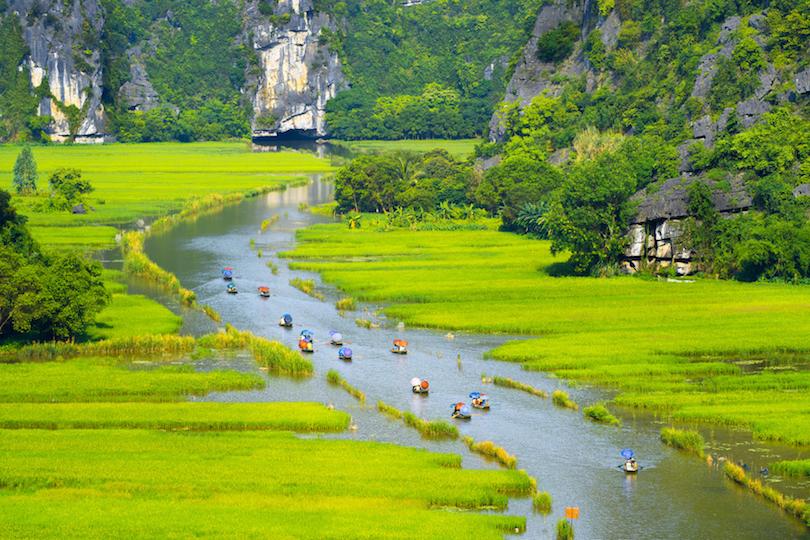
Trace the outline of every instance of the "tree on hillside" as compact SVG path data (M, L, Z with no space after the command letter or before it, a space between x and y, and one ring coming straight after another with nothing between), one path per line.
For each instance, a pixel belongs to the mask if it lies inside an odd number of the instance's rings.
M31 150L29 146L25 146L21 151L16 160L13 171L13 183L18 194L25 195L35 193L37 189L36 184L38 178L37 167Z

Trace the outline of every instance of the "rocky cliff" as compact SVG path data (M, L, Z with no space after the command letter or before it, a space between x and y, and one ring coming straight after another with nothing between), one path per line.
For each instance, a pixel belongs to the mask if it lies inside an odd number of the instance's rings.
M314 11L312 0L281 0L273 7L273 15L263 16L254 2L246 6L246 28L250 43L258 57L259 71L252 100L253 117L252 129L253 139L274 138L281 136L298 137L320 137L327 134L325 115L326 104L346 84L339 58L321 40L323 31L333 26L328 15Z
M8 11L19 17L23 32L23 37L29 49L28 61L30 69L32 86L40 89L39 115L52 117L52 121L47 131L51 139L58 142L73 140L77 142L102 142L105 137L105 116L102 101L102 76L99 43L103 25L103 12L99 0L74 0L68 3L61 0L13 0L8 3Z

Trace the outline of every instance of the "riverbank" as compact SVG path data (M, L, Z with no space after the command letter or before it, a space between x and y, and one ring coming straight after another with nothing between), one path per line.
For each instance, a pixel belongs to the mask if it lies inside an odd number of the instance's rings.
M361 301L388 302L384 311L390 320L432 328L531 335L539 338L509 342L491 352L496 359L521 363L525 369L548 372L577 384L592 384L618 392L614 403L649 410L672 421L713 423L749 429L756 437L799 445L810 445L810 423L805 412L810 408L810 372L805 371L810 353L806 340L810 327L810 288L776 283L745 283L709 280L646 280L635 277L595 278L557 277L565 257L552 257L547 243L496 231L426 231L377 229L370 222L353 231L345 223L314 226L298 233L299 245L289 254L294 268L320 272L324 280Z

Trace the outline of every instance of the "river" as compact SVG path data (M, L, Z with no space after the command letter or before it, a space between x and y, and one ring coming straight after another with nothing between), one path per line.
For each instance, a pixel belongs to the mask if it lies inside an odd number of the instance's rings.
M330 403L351 413L358 429L339 436L389 442L463 454L465 467L492 468L493 464L469 453L461 442L438 442L421 440L417 432L376 412L374 405L379 399L429 419L449 418L450 404L479 389L491 396L492 409L458 425L462 433L478 440L492 440L518 456L519 466L538 479L539 489L551 492L554 512L548 517L531 513L530 500L512 499L509 512L528 516L527 538L550 538L565 506L579 506L582 512L574 527L577 539L745 539L810 538L805 526L725 479L720 469L664 446L657 437L662 424L645 415L624 414L622 428L605 427L585 420L580 412L559 409L546 400L515 390L481 384L482 373L510 377L551 392L562 383L539 373L525 372L517 365L484 360L484 353L509 338L458 333L451 339L442 332L396 327L396 320L374 330L356 327L354 320L360 313L339 314L333 305L338 292L320 284L327 297L322 301L309 297L288 284L292 276L318 279L317 275L291 270L275 253L293 248L296 230L328 219L299 209L299 204L316 205L331 199L332 185L314 178L309 185L263 195L148 239L146 251L157 264L176 274L184 286L196 291L199 302L212 305L228 323L295 347L299 330L307 328L315 332L316 349L312 357L317 375L305 381L271 377L262 391L217 393L202 399L218 401L271 401L300 400ZM369 403L364 407L344 392L325 383L325 371L337 368L349 382L367 393ZM633 447L644 469L635 477L618 471L620 448ZM337 348L326 343L330 330L340 331L355 354L353 363L338 361ZM186 311L184 333L207 333L215 327L206 317ZM239 295L228 295L219 273L223 266L234 266ZM577 388L568 391L577 402L589 404L605 396L597 389ZM432 388L428 398L411 394L409 382L412 377L428 378ZM392 355L388 349L395 336L410 341L408 356ZM226 361L230 368L257 370L249 357L237 356ZM296 327L288 331L276 325L282 312L292 313ZM281 218L260 235L261 221L275 214ZM270 286L272 297L263 300L255 293L259 285ZM249 246L252 238L263 252L262 258ZM275 276L266 265L269 259L279 267ZM364 305L359 309L375 312L380 307Z

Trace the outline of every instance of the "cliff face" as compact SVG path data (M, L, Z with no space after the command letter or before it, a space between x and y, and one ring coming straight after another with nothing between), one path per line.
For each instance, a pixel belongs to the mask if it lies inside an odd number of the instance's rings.
M314 12L312 0L281 0L275 5L273 14L267 18L260 13L255 3L246 7L246 29L252 46L258 57L259 71L252 100L253 115L252 126L253 137L257 139L278 137L282 135L304 137L320 137L327 134L325 111L326 104L345 84L339 57L320 42L322 30L330 28L332 23L326 14Z
M39 115L52 117L52 121L47 131L52 140L59 142L73 139L77 142L103 142L105 135L105 117L102 102L102 75L99 45L103 24L103 13L99 0L74 0L70 3L59 0L11 0L7 10L18 15L23 31L23 37L30 50L28 61L30 69L32 86L38 88L43 81L47 81L47 88L41 88L43 96L39 105Z

